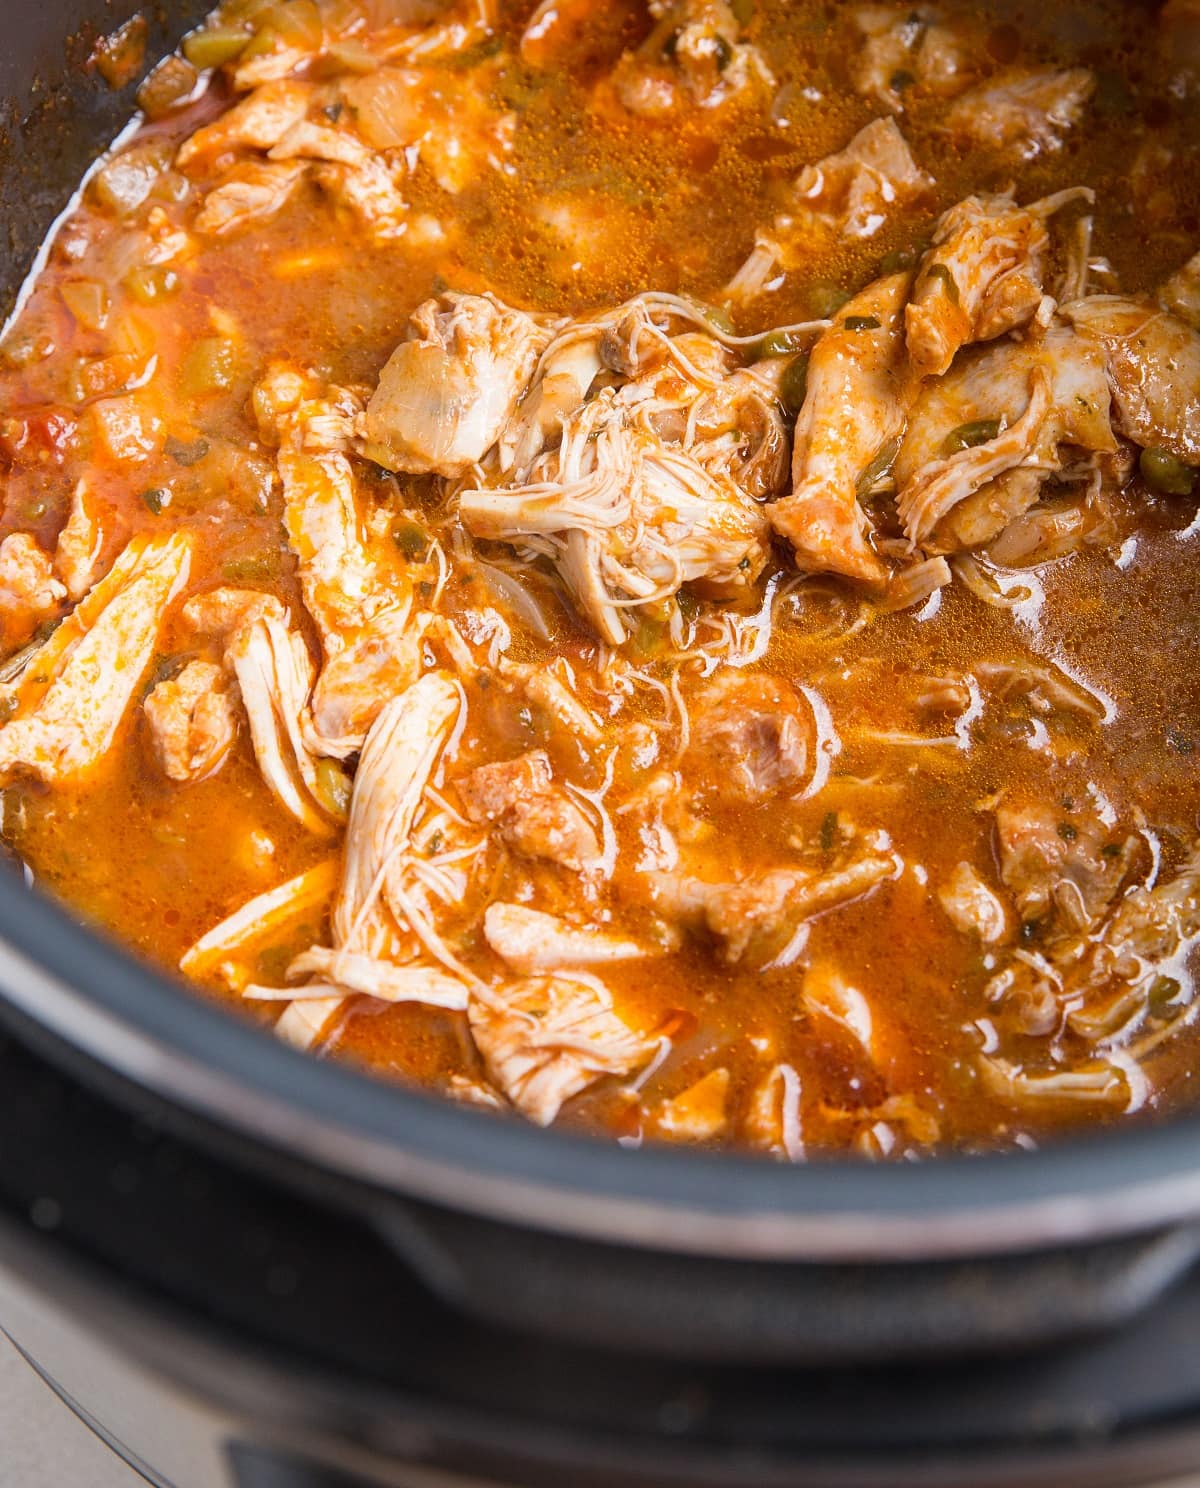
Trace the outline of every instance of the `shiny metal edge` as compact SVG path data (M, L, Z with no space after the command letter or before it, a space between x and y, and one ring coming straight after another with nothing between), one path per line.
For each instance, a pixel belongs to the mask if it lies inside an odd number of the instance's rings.
M722 1212L693 1205L652 1203L633 1195L603 1195L437 1162L306 1112L294 1104L252 1088L130 1027L6 942L0 940L0 989L14 1005L68 1044L169 1103L179 1105L217 1127L382 1189L494 1220L600 1242L746 1260L897 1262L1022 1252L1082 1241L1111 1239L1200 1218L1200 1170L1124 1185L1106 1194L1060 1194L954 1211L929 1208L917 1214Z

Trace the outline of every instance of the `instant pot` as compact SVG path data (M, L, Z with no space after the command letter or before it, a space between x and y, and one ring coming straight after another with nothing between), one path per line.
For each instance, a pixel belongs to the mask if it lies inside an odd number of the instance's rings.
M1098 1136L1041 1151L880 1166L831 1162L795 1167L749 1156L619 1147L455 1106L298 1054L146 968L44 899L17 867L0 866L0 1326L75 1411L151 1482L179 1488L481 1488L707 1488L1144 1484L1200 1464L1200 1118ZM114 93L85 65L94 41L136 12L130 0L40 0L9 7L0 54L0 200L6 231L0 282L5 310L84 171L130 116L132 88ZM206 0L145 6L153 61L209 8Z

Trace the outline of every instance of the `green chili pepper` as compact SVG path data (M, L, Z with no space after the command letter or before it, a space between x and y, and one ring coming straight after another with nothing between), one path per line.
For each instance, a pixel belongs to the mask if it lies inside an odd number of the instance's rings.
M1157 447L1142 449L1139 459L1139 471L1146 484L1159 493L1180 496L1190 495L1195 488L1197 472L1167 450Z
M994 440L1000 432L1000 419L981 419L967 422L958 426L949 433L943 443L943 450L947 455L960 450L976 447Z

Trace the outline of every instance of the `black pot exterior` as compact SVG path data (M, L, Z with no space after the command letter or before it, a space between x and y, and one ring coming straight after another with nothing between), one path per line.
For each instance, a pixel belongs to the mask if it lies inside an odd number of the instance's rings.
M150 972L5 874L0 876L0 1014L25 1038L92 1085L182 1131L242 1169L267 1175L335 1212L354 1214L399 1260L448 1301L495 1324L641 1354L728 1361L839 1360L1009 1348L1126 1320L1187 1270L1198 1246L1190 1223L1200 1217L1198 1122L1119 1134L1050 1151L907 1166L824 1164L793 1168L751 1158L666 1150L634 1152L457 1108L296 1054ZM0 155L0 203L12 228L11 250L0 265L0 294L11 299L39 240L103 142L115 134L132 108L83 66L93 36L124 21L137 7L128 0L41 0L11 18L0 64L8 127ZM207 8L207 0L186 0L152 23L152 48L165 48Z

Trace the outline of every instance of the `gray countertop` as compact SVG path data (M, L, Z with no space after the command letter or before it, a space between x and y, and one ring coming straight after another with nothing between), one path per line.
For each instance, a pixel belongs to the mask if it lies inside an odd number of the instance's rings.
M61 1402L13 1348L6 1337L0 1334L0 1471L0 1488L145 1488L144 1479L128 1470Z

